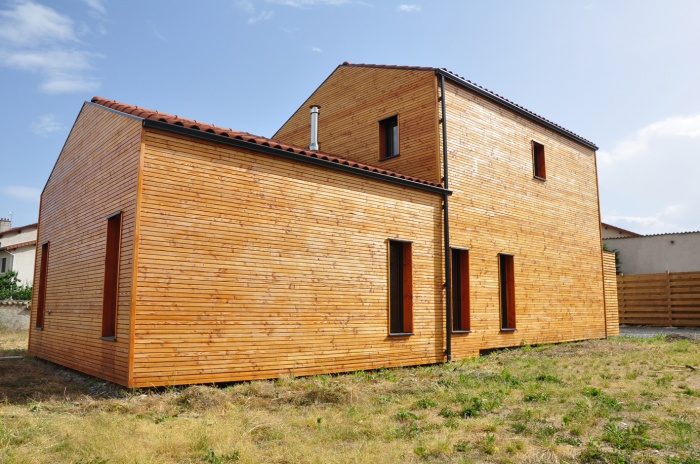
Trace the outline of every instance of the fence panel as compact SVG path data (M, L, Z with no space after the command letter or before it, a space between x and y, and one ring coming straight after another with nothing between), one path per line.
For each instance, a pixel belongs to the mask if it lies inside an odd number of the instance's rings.
M683 272L679 273L671 273L624 275L617 276L619 318L621 324L638 324L660 326L700 326L700 272Z

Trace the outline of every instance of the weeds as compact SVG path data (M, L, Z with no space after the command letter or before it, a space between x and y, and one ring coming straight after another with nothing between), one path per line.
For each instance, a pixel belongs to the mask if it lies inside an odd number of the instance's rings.
M146 390L128 390L28 357L0 365L0 462L111 464L143 462L222 464L231 463L399 462L404 463L637 463L700 464L700 386L696 372L667 369L663 366L700 365L700 342L659 339L649 340L613 339L495 351L488 355L447 364L401 369L384 369L340 375L323 375L234 383L223 386L196 386Z

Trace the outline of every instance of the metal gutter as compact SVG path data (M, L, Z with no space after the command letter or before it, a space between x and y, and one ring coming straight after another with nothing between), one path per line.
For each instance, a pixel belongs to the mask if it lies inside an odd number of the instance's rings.
M186 127L149 119L143 119L142 124L144 128L156 129L185 136L258 152L282 158L320 166L374 179L380 180L434 193L438 193L446 196L453 194L449 189L438 186L426 184L381 173L367 170L362 168L313 157L259 144Z
M446 344L445 355L448 362L452 359L451 339L452 329L452 298L451 265L450 245L449 222L448 194L444 194L443 220L444 224L444 251L445 273L446 305ZM445 76L439 73L440 82L441 120L442 125L443 153L443 184L445 189L449 189L448 182L448 158L447 139L446 116Z
M578 142L594 150L600 149L595 144L535 114L513 103L506 99L484 89L448 71L441 69L436 69L435 72L440 76L445 78L507 108L560 134L568 138Z

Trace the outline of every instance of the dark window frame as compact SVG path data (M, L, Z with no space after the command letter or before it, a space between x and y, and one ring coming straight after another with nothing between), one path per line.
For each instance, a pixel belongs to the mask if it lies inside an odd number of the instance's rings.
M467 248L451 247L451 257L452 307L452 333L471 333L470 314L469 250Z
M542 180L546 180L547 176L546 175L545 147L545 145L532 139L532 148L533 170L533 176L538 179Z
M514 254L499 253L499 298L500 320L500 327L501 331L516 331L516 326L515 286L514 277Z
M39 285L37 291L37 314L35 324L35 329L43 329L45 324L46 300L47 275L48 271L49 246L51 242L46 242L41 245L39 273Z
M389 331L389 336L404 336L413 334L413 306L412 257L412 242L402 240L388 239L388 267Z
M105 245L104 277L103 290L103 304L101 338L107 340L115 340L118 308L119 292L119 282L121 251L121 240L123 220L123 215L121 211L111 215L107 219L107 225Z
M0 274L2 274L6 273L7 265L7 257L2 257L0 260Z
M398 114L393 115L379 120L380 157L379 157L380 161L396 157L400 155L399 144L399 127Z

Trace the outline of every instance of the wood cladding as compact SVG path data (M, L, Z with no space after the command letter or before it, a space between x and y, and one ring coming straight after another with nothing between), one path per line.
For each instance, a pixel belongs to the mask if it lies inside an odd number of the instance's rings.
M672 273L617 275L617 289L620 324L637 324L659 326L700 326L700 272L680 272Z
M410 187L143 126L139 120L94 104L85 104L42 195L38 241L52 244L45 275L46 300L44 330L30 329L30 354L132 387L247 380L442 362L445 358L445 276L442 195ZM447 115L440 115L437 76L431 71L340 66L275 135L283 141L306 146L310 133L308 104L320 104L319 139L322 151L436 182L441 182L441 117L447 122L450 175L450 244L459 251L457 275L460 316L451 344L454 359L477 355L481 349L602 337L614 332L615 312L608 255L602 256L594 151L449 81L446 88ZM396 114L400 155L380 161L381 121ZM106 274L105 257L115 256L107 216L122 211L118 274ZM509 256L507 296L514 310L501 331L499 256ZM115 341L101 339L105 295L117 298ZM533 139L546 151L546 179L533 178ZM391 299L403 302L402 334L392 334ZM391 271L391 247L400 242L401 262ZM118 278L118 294L107 293L105 283ZM402 276L392 295L391 275L400 269Z
M309 105L316 104L321 106L319 121L319 138L320 150L360 162L439 183L441 179L437 157L437 91L435 75L432 71L412 71L340 66L301 106L273 137L279 141L308 147L310 136L310 122ZM380 161L384 136L380 122L397 115L399 137L398 156Z
M606 315L606 334L608 337L615 336L619 336L619 324L617 286L616 271L615 252L609 251L603 251L604 284Z
M141 134L140 121L86 103L79 115L42 194L38 243L50 242L50 250L46 273L36 271L34 276L46 275L46 310L43 330L30 329L29 354L121 384L127 383L131 278L130 271L133 251L134 216L137 190L136 186ZM102 309L107 217L119 210L123 211L123 229L118 290L119 295L116 341L102 340ZM32 308L39 306L33 301Z
M145 139L135 323L133 386L140 386L277 377L291 372L296 375L437 362L443 359L443 331L441 315L442 291L440 273L441 196L301 163L147 129ZM388 338L388 312L389 304L387 238L412 241L414 336L398 339Z
M446 82L447 140L450 188L454 192L450 199L450 242L452 246L469 248L471 288L471 333L453 337L453 358L459 359L484 349L518 345L524 341L531 343L556 342L605 337L605 314L596 179L595 154L592 150L451 82ZM500 332L499 275L498 257L501 253L513 255L516 331ZM533 139L541 144L546 152L546 181L533 177Z

